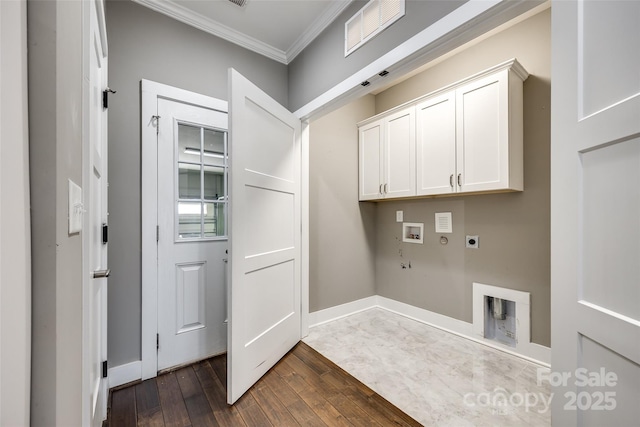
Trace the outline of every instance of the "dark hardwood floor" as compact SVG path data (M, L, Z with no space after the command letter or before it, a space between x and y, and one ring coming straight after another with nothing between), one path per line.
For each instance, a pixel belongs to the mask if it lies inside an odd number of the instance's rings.
M307 345L301 342L293 349L233 406L226 405L226 356L215 357L138 384L111 392L109 415L106 425L114 427L143 426L301 426L420 426L417 422Z

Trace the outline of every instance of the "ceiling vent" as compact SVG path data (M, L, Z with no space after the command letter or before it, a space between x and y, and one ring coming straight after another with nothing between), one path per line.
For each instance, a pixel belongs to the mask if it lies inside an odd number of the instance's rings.
M345 57L360 47L385 29L403 16L405 15L405 0L371 0L350 19L345 23Z
M242 7L246 5L247 0L227 0L230 2L240 7Z

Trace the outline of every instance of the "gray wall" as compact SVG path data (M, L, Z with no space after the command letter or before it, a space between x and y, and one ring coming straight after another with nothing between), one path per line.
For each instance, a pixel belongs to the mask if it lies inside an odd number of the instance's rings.
M28 155L27 64L27 33L26 0L0 2L0 195L0 420L0 426L27 426L30 422L31 324L31 277L29 175Z
M358 156L357 131L354 124L374 114L374 96L368 95L311 123L310 130L310 303L310 312L375 295L375 242L376 204L362 204L358 202Z
M82 239L80 234L67 235L68 198L68 179L82 184L82 2L60 1L28 1L29 112L32 245L32 304L31 425L81 425L82 379Z
M109 48L109 86L118 92L110 97L109 114L109 224L110 228L109 257L112 273L109 280L108 345L110 367L140 360L141 296L141 219L140 79L146 79L227 100L227 67L234 67L281 103L287 106L287 70L285 66L143 7L129 1L109 0L106 5L106 14Z
M377 242L376 285L378 294L468 322L472 321L472 281L531 292L532 342L550 346L550 177L549 173L550 115L550 9L523 22L485 40L376 96L376 113L380 112L513 57L517 58L531 75L524 83L524 192L516 193L444 198L413 201L379 203L377 215L378 238ZM425 245L398 243L401 232L395 218L395 210L404 210L406 222L425 222ZM440 245L434 230L434 212L453 212L453 231L447 246ZM464 234L480 235L480 250L464 249ZM403 250L403 258L412 260L412 270L403 270L400 266L399 248Z
M363 0L356 0L326 29L289 64L289 104L291 111L295 111L343 80L377 59L380 55L388 52L448 14L468 0L427 1L423 0L406 0L406 15L393 24L380 34L347 57L344 57L344 24L368 2Z

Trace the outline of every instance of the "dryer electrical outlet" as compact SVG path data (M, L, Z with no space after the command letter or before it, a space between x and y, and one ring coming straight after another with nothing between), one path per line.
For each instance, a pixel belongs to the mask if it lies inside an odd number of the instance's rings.
M466 248L470 248L475 249L479 248L479 236L475 235L476 236L467 235L466 238Z

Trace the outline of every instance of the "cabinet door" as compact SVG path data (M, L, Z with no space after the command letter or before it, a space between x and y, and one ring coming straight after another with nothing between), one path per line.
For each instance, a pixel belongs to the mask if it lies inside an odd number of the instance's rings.
M483 191L509 188L509 142L508 77L507 70L494 75L478 80L461 87L456 91L457 121L457 174L458 191L466 192Z
M417 195L425 195L448 194L456 191L456 164L455 91L451 92L429 99L417 105L416 111L417 130L416 141L417 163L416 167L417 177Z
M382 156L383 152L382 147L383 139L383 121L381 120L365 125L359 128L359 200L373 200L382 198L382 181L383 165Z
M385 170L383 186L384 198L389 198L413 196L416 194L415 153L415 107L410 107L385 118L385 139L384 143L385 151Z

